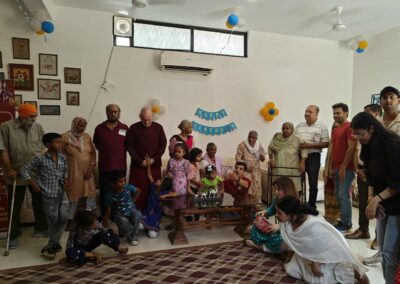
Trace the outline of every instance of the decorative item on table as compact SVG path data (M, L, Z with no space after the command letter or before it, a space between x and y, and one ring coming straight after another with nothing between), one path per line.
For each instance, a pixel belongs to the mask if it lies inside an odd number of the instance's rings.
M70 84L81 84L81 69L79 68L64 67L64 82Z
M61 100L61 82L60 80L52 79L38 79L38 99Z
M25 38L14 38L13 36L12 40L13 58L16 59L24 59L29 60L30 58L30 54L29 39Z
M270 122L268 121L272 121L278 114L279 116L279 109L276 108L274 103L272 102L268 102L260 111L261 116L263 116L264 120Z
M153 114L153 119L155 120L157 120L161 117L159 116L164 114L166 110L164 106L160 105L160 104L159 100L155 99L151 99L146 106L150 108Z
M10 79L15 81L14 82L15 90L33 91L34 89L34 78L33 65L25 64L9 64L9 75Z
M44 54L40 53L39 56L39 75L43 75L56 76L58 75L58 64L57 55L55 54Z
M80 94L79 92L69 91L67 91L66 94L67 105L79 106Z

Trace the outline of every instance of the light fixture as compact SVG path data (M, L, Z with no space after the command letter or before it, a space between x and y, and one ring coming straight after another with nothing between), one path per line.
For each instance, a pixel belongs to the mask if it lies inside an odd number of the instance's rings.
M132 5L137 8L144 8L148 5L147 0L132 0Z

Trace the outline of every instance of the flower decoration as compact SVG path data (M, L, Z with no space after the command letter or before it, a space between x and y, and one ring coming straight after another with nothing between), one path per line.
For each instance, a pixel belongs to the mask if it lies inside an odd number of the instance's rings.
M161 106L159 100L155 99L152 99L148 104L148 106L151 110L153 114L153 119L155 120L159 119L160 115L164 114L166 110L164 106Z
M260 113L263 117L265 121L271 121L279 114L279 110L276 108L274 103L272 102L268 102L260 111Z

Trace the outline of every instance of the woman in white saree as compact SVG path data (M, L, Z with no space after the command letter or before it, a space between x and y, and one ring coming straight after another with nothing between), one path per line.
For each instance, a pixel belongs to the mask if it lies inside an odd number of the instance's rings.
M285 263L285 269L287 274L295 278L304 280L308 283L321 283L325 284L336 283L370 283L365 273L368 270L352 255L344 238L336 229L322 218L318 216L318 211L307 205L300 204L299 200L293 197L287 196L278 201L276 209L276 215L280 223L280 230L283 240L290 251L288 258Z

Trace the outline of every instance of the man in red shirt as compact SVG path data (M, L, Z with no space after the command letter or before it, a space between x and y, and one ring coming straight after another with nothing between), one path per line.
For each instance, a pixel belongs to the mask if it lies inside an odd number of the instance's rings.
M106 107L107 120L96 127L93 138L93 142L99 154L99 161L98 165L99 173L99 180L100 192L99 197L102 216L104 216L106 208L105 199L109 190L111 190L111 185L110 180L111 176L114 171L122 171L126 172L127 167L126 162L126 133L128 129L128 126L119 121L120 115L120 107L115 104L111 104Z
M234 199L234 205L244 205L248 204L248 190L251 184L251 179L244 177L246 170L247 172L247 167L246 163L242 161L238 161L235 165L235 169L233 173L227 175L227 177L224 181L224 191L232 195Z
M342 232L346 232L352 228L352 208L350 194L350 188L355 175L355 170L353 161L357 140L351 136L350 122L347 120L349 111L347 105L343 103L339 103L332 106L334 119L338 126L332 135L332 146L331 157L335 190L338 202L339 202L341 219L335 227Z

